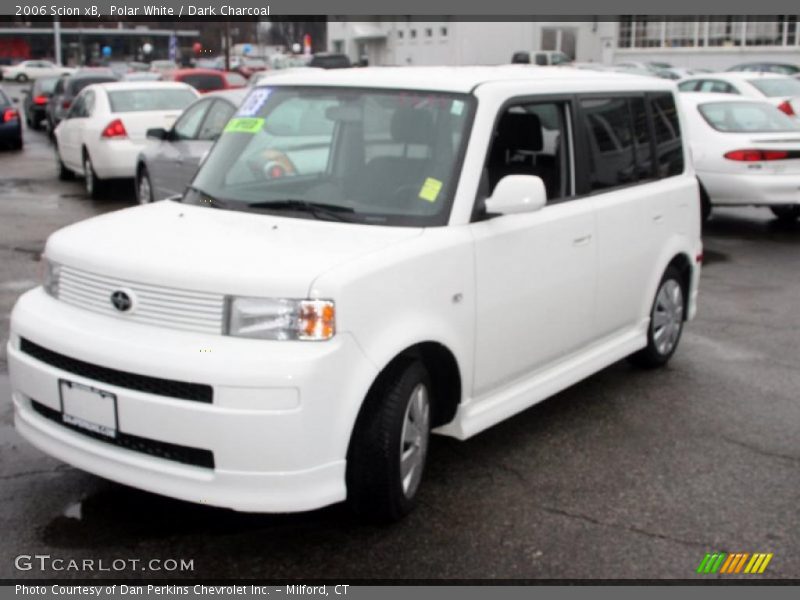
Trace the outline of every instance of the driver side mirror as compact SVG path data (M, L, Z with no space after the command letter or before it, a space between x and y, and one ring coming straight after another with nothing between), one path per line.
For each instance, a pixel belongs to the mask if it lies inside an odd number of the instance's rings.
M490 215L499 215L534 212L539 210L546 205L547 197L544 182L540 177L531 175L507 175L497 183L491 197L485 199L485 210Z
M169 131L163 128L151 128L146 130L146 138L151 139L162 140L166 140L170 139Z

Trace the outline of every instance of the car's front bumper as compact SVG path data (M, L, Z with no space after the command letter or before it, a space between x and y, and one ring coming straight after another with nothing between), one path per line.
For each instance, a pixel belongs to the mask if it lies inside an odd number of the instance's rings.
M47 453L84 470L135 487L186 500L245 511L286 512L313 509L345 499L345 456L358 406L376 371L352 338L342 334L327 342L266 342L156 328L96 314L58 302L38 288L21 297L12 315L8 357L17 430L29 441ZM58 420L61 414L60 379L84 385L116 395L118 435L137 440L134 444L121 445L68 428ZM70 359L128 376L201 383L213 388L211 403L141 391L124 376L113 379L30 353L31 344ZM213 457L213 466L183 463L168 453L149 453L147 444L202 450Z

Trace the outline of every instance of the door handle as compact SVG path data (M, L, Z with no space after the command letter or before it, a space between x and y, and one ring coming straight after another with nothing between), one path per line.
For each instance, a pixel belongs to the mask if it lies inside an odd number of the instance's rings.
M593 235L590 234L583 236L574 239L573 242L573 246L582 246L587 245L591 240L592 236Z
M653 221L657 223L662 221L664 217L663 216L662 214L657 214L653 216Z

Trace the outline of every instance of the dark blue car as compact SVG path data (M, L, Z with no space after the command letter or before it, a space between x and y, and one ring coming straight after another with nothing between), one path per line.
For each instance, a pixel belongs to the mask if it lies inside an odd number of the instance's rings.
M22 130L22 125L19 111L13 106L12 102L2 89L0 89L0 146L7 147L9 146L14 149L21 149L23 145Z

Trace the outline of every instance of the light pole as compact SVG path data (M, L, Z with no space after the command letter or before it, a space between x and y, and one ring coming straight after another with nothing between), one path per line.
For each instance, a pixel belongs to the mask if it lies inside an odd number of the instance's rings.
M58 17L55 17L53 22L54 40L54 55L55 63L60 66L62 65L61 40L60 22Z

